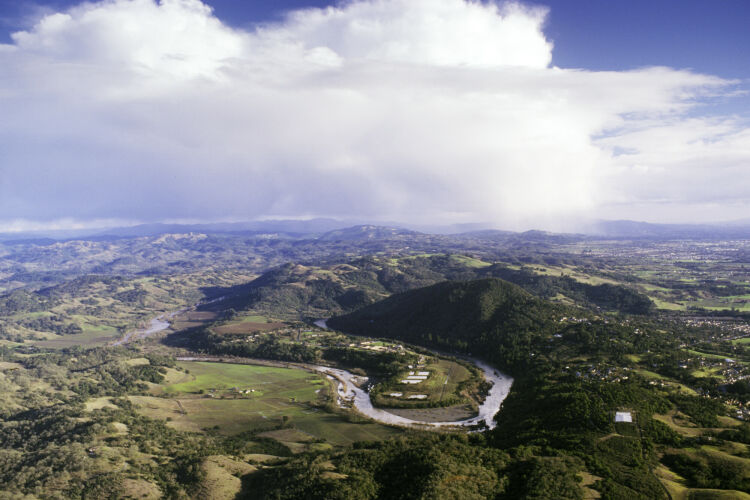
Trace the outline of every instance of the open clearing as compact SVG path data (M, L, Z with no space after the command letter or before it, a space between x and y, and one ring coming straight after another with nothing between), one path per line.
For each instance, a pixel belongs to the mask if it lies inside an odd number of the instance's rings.
M415 403L432 402L438 402L446 398L454 396L459 397L458 385L468 379L473 375L465 366L457 362L439 358L433 358L435 362L429 363L399 375L398 380L405 380L414 379L412 383L407 384L401 383L383 385L382 395L376 398L377 406L385 408L396 406L403 407L411 401ZM398 397L388 396L392 393L402 395ZM412 398L424 394L427 398ZM443 421L441 420L426 420L430 421Z
M181 312L171 318L172 326L175 330L180 330L202 325L207 322L215 320L217 315L213 312L209 311L197 311L191 310L189 311Z
M36 346L56 349L60 349L78 346L93 347L107 344L122 336L115 328L103 326L97 329L85 330L79 334L74 334L58 336L47 340L34 341L29 343Z
M258 395L253 393L249 396L256 397L271 392L278 398L296 398L297 402L310 401L317 398L315 390L320 388L325 384L319 375L304 370L256 365L206 362L182 362L177 365L188 371L190 376L191 380L166 386L165 393L196 393L200 391L223 391L235 388L243 390L254 390Z
M670 497L674 500L695 500L699 499L712 500L750 500L750 495L741 491L712 489L693 488L687 487L685 479L664 465L660 465L653 470L655 475L669 493Z
M689 417L675 410L672 410L666 414L654 414L653 418L664 423L683 436L690 437L695 437L700 436L707 432L719 432L727 428L702 428L697 426L690 421Z
M155 387L153 392L172 397L130 396L130 400L139 407L139 411L150 418L169 419L168 425L176 429L195 432L210 429L229 435L255 430L272 430L284 422L314 438L322 439L333 445L345 445L364 440L379 440L398 435L404 431L373 423L350 423L340 414L332 414L310 404L324 401L328 383L319 375L300 369L241 364L205 362L182 362L177 365L190 373L174 370L161 386ZM305 450L283 442L295 451L304 451L317 443L303 443Z
M243 317L239 321L235 321L228 324L213 328L213 331L220 334L249 334L280 329L288 326L286 323L273 321L261 316L254 315L254 316Z
M452 422L467 419L474 417L477 413L470 405L457 405L453 406L438 408L426 408L422 409L418 408L411 409L391 408L387 409L387 412L412 420L427 422Z

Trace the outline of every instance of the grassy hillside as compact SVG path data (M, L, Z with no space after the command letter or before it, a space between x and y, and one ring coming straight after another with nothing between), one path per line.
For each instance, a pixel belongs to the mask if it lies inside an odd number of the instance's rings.
M93 275L87 275L37 290L16 290L0 296L0 338L20 342L32 342L37 346L60 348L78 345L91 346L109 343L121 336L124 332L142 327L150 319L160 314L191 306L204 296L200 290L208 285L226 285L247 280L251 275L235 270L208 275L201 273L159 277L155 276L128 277Z
M559 297L564 297L577 304L610 311L617 311L633 314L647 314L653 310L654 304L647 296L634 290L621 285L599 279L595 280L587 276L576 276L564 275L556 276L543 274L548 269L541 267L537 267L513 269L503 265L496 265L486 270L485 274L512 282L519 285L528 291L540 297L548 299Z

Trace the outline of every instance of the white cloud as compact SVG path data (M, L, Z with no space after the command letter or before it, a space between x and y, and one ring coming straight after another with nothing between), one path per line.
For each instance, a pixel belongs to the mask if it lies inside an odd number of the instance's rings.
M272 215L338 215L425 222L478 220L522 227L540 219L596 211L626 218L628 206L663 206L726 197L748 197L750 186L735 179L750 158L748 130L735 118L685 117L695 104L733 85L719 78L662 67L610 73L552 67L552 44L543 36L544 9L457 0L369 0L295 12L282 22L250 32L227 28L199 0L110 0L43 17L33 29L13 35L14 44L0 47L0 152L0 219L117 218L149 220L171 218L249 218Z
M345 4L343 8L311 9L292 13L283 26L274 26L269 30L275 38L279 36L294 42L303 41L306 45L330 48L347 60L362 60L427 65L481 67L514 66L544 68L551 62L551 45L540 31L546 14L546 9L524 7L510 2L499 8L495 3L463 2L452 0L373 0Z
M90 219L83 221L72 218L63 218L60 219L44 221L21 219L17 219L0 221L0 234L7 234L33 232L42 232L78 230L91 230L98 229L103 230L107 228L133 226L139 223L135 221L119 219Z
M26 57L38 56L52 63L77 63L94 70L116 64L122 65L141 76L166 75L176 78L215 77L218 71L229 59L241 56L243 52L243 40L211 15L211 9L197 0L163 0L159 6L151 0L104 1L97 4L83 4L65 13L56 13L43 17L31 32L21 32L11 35L15 44Z

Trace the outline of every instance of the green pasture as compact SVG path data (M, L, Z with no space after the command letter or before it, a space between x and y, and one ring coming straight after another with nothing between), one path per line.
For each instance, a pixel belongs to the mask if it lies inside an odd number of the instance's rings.
M643 369L635 369L632 371L648 379L659 380L664 382L665 387L669 388L673 388L683 394L693 395L697 395L697 392L691 388L683 384L681 384L669 378L655 372Z
M471 372L460 363L444 359L437 359L437 361L409 371L425 371L430 372L429 378L418 384L402 384L398 382L386 384L381 392L386 395L391 392L403 392L403 398L392 398L385 396L378 398L379 404L387 405L389 401L404 403L413 402L408 399L408 395L419 394L428 395L427 399L421 400L413 400L414 403L437 401L450 396L458 396L458 385L472 376ZM401 373L397 380L405 379L408 375L408 371Z
M711 489L691 488L685 486L685 479L670 469L663 465L659 465L654 471L656 476L664 486L673 500L750 500L750 495L740 491Z
M239 364L204 362L180 362L177 366L189 370L188 374L176 371L159 387L152 392L172 397L130 396L130 400L139 407L139 411L149 417L169 420L169 425L177 429L196 432L212 428L222 434L230 435L253 430L273 429L283 422L311 436L337 446L347 445L357 441L387 439L404 431L370 422L360 423L348 422L342 415L309 405L326 397L321 389L327 389L328 383L320 375L301 369ZM239 393L235 388L240 390L255 389L252 393Z
M377 441L391 438L403 434L402 430L370 422L364 423L354 423L343 420L339 415L318 411L310 411L292 418L291 423L297 428L311 435L337 446L344 446L359 441Z
M456 261L468 267L473 268L482 268L490 266L491 264L476 258L460 255L453 255L452 258Z
M684 349L684 351L690 354L710 359L720 360L731 359L736 363L743 364L748 364L745 362L737 359L736 357L728 355L720 355L716 354L706 353L700 351L689 349Z
M686 310L686 305L684 304L673 302L668 301L649 295L649 297L654 303L658 309L673 310Z
M60 349L77 346L91 347L105 345L117 339L121 336L115 328L109 327L101 327L96 329L88 329L79 334L64 335L46 340L34 341L30 343L37 346L56 349Z
M262 394L272 393L279 398L294 398L298 401L310 401L316 398L315 390L320 389L324 383L320 376L301 369L295 369L256 365L204 362L182 362L177 365L183 368L189 370L192 380L171 385L165 387L165 393L194 393L211 390L222 391L234 388L243 389L254 389Z
M617 285L621 283L617 281L609 278L589 274L570 266L554 266L534 264L535 265L527 266L536 274L555 277L563 275L568 276L579 282L592 285L611 284Z

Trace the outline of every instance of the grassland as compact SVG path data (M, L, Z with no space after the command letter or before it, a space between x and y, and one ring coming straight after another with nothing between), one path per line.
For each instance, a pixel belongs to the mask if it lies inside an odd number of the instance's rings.
M672 500L750 500L750 495L741 491L693 488L685 486L686 480L663 465L658 467L654 470L654 474L664 486L668 492Z
M57 336L53 336L45 340L38 340L32 343L40 347L60 349L78 346L87 347L94 347L109 344L117 339L122 335L115 328L102 325L95 329L84 330L83 333Z
M285 323L272 320L265 316L257 315L250 315L238 319L217 327L212 328L213 331L220 334L249 334L275 330L289 326Z
M665 465L661 464L654 471L656 476L664 486L673 499L750 499L750 495L739 491L697 488L688 487L688 481ZM727 463L736 463L745 473L745 477L750 476L750 460L746 458L748 446L742 443L724 440L715 445L700 445L690 448L684 448L671 451L696 459L703 457L713 457ZM710 436L737 426L741 423L734 419L720 416L719 421L723 427L713 428L706 428L695 425L688 416L673 409L670 413L653 416L658 420L664 423L684 438L695 439L705 436Z
M691 349L685 349L685 352L689 353L689 354L706 358L718 360L723 360L727 359L727 356L708 353L703 352ZM735 360L733 362L742 363L744 362Z
M471 401L466 394L462 394L460 390L462 384L474 376L463 364L450 360L436 357L429 359L427 363L415 367L411 370L403 372L390 381L381 383L373 400L374 404L381 407L390 408L396 407L403 408L438 405L447 400L452 405L460 404L462 417L466 412L464 406ZM429 372L428 378L417 384L405 384L400 381L407 379L412 372ZM426 396L426 398L416 399L408 399L413 395ZM400 397L391 397L390 393L402 393Z
M551 276L567 276L572 278L579 282L592 285L611 284L616 285L623 284L618 281L610 278L584 271L573 266L561 266L535 265L529 269L540 275Z
M456 261L470 268L478 269L490 266L491 264L482 260L475 258L467 256L461 255L455 255L451 257Z
M165 393L180 393L206 391L224 391L231 388L253 388L261 395L267 392L272 391L280 397L289 398L297 398L301 401L308 401L314 398L316 389L323 384L323 380L317 375L303 370L255 365L203 362L182 362L177 365L188 371L192 379L191 381L170 385L165 388Z
M674 380L657 373L647 370L641 368L632 370L636 373L648 379L657 380L661 381L660 383L666 388L673 388L683 394L696 396L698 393L693 389L686 385L680 383Z
M279 440L295 452L313 449L320 439L336 447L361 440L380 440L400 434L402 431L374 423L352 423L340 414L330 413L322 408L328 397L328 382L318 375L301 369L242 364L203 362L183 362L178 365L179 370L170 370L164 382L152 388L153 396L130 396L130 400L138 406L140 412L149 417L168 420L168 425L176 429L195 432L210 430L229 435L252 431L274 430L283 425L304 433L311 439L302 441Z

